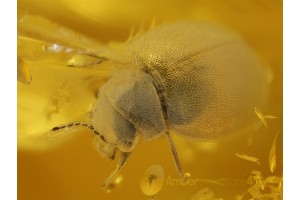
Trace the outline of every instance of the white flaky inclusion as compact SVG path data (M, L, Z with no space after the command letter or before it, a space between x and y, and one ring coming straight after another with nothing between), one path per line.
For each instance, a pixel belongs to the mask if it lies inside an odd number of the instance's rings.
M236 156L242 159L252 162L257 163L259 165L260 165L259 160L259 158L258 158L244 154L239 153L235 153Z
M260 109L256 107L255 108L255 113L260 120L263 125L267 128L268 128L268 125L266 119L274 119L278 117L271 115L264 115Z
M223 198L216 198L214 192L208 188L204 188L200 190L190 199L193 200L223 200Z
M48 51L57 53L62 52L65 48L62 46L58 44L51 44L53 45L49 45L45 46L45 50Z
M247 145L251 146L250 145L252 144L253 140L254 132L253 133L252 131L247 139Z
M22 37L27 39L39 41L49 45L44 46L44 50L54 53L64 52L67 53L82 53L107 58L111 60L120 61L126 60L126 53L117 51L113 48L109 47L105 44L97 40L88 37L68 28L47 19L40 16L27 14L21 14L18 18L18 38Z
M260 171L254 170L250 172L252 173L251 174L247 181L247 184L251 185L255 184L257 185L262 184L263 180L263 178Z
M250 199L267 199L278 200L281 195L282 197L282 178L275 176L271 176L264 178L262 176L260 171L258 171L254 170L249 178L247 183L251 185L251 186L247 191L246 193L250 194L253 198Z
M53 43L55 44L49 44L44 46L44 50L49 52L58 53L64 52L66 53L70 53L75 52L75 49L68 47L63 46L59 44Z
M24 84L30 84L30 83L32 79L32 78L28 64L18 55L17 58L17 77L18 81Z
M269 164L270 170L273 174L276 168L276 143L279 133L280 132L278 132L275 137L271 148L270 150L269 157Z
M72 58L68 60L67 65L71 67L83 67L92 66L100 63L106 60L105 59L105 58L98 57L82 54L77 54L72 57Z

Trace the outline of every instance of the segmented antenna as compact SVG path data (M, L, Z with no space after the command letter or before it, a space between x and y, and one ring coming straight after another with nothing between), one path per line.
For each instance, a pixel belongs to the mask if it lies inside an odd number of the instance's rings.
M102 141L107 142L104 137L104 136L99 133L92 125L84 122L70 122L72 123L65 124L55 127L54 126L51 130L51 132L56 132L66 129L72 128L77 126L81 126L86 127L93 131L94 133L95 134L100 136L101 140L104 140Z

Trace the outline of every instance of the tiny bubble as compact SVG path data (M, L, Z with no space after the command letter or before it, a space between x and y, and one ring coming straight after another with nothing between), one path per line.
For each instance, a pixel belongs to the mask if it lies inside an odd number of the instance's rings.
M192 175L190 173L186 173L183 175L187 178L188 178Z

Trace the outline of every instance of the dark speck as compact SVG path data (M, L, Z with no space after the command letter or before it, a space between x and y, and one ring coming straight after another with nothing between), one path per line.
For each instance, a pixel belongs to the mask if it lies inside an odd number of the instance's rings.
M57 127L52 128L52 131L57 131L61 128Z

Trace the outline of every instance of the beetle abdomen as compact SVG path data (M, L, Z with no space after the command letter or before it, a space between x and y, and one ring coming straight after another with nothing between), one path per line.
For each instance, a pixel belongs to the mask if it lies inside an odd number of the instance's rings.
M243 40L233 33L225 29L206 23L181 22L167 25L163 25L139 37L132 40L127 46L135 61L140 65L151 70L157 71L162 79L161 83L164 88L164 96L169 125L178 133L186 137L199 138L208 138L234 131L249 124L254 116L253 111L255 106L260 106L264 101L267 85L264 71L255 55Z

